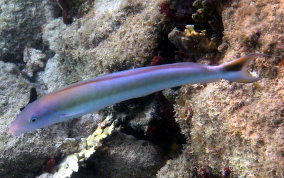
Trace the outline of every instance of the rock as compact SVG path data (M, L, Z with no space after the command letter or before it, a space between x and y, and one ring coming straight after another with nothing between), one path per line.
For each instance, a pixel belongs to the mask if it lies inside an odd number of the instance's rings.
M80 168L79 172L74 174L73 178L80 177L107 177L111 178L114 177L118 178L127 177L154 177L157 171L163 164L163 151L158 147L152 144L148 141L135 139L133 136L127 135L120 132L116 132L109 137L105 139L103 145L99 148L91 159L86 162L86 168Z
M78 172L79 168L79 165L85 165L83 162L89 159L101 145L101 141L112 133L114 129L114 125L113 124L109 126L104 125L104 128L100 126L98 126L96 130L87 138L81 138L81 142L78 142L74 139L68 139L65 145L63 145L65 153L67 156L62 160L60 164L53 168L51 170L49 174L45 173L44 173L38 177L40 178L44 178L49 176L57 178L70 177L75 173L73 172ZM108 119L105 120L107 121L103 124L109 124L111 123L107 123Z
M56 77L61 77L60 81L64 81L68 84L104 74L127 69L144 65L152 55L153 51L157 46L158 32L161 27L160 14L155 2L151 1L135 1L122 0L118 1L98 1L94 3L94 6L85 17L74 21L71 25L67 27L57 20L55 20L45 25L43 35L43 39L50 44L50 49L56 52L56 56L51 65L55 63L59 66L46 70L40 75L39 80L44 81L48 88L55 86L58 87L57 82L46 82L46 73L57 73Z
M57 124L22 135L18 137L13 137L7 133L10 123L20 111L20 109L26 106L30 99L30 89L35 87L38 97L72 83L95 76L116 71L144 65L152 55L157 45L158 36L161 25L160 14L154 1L135 1L121 0L97 1L79 18L74 17L74 22L68 26L63 23L61 18L55 18L54 14L60 9L54 8L55 0L52 4L49 0L37 1L30 0L23 2L13 0L0 2L1 12L0 20L6 23L0 23L0 56L2 61L10 61L19 65L1 62L0 67L1 79L0 83L1 91L0 102L1 106L0 111L1 132L0 141L0 177L20 177L29 176L33 177L40 174L46 161L54 157L68 153L64 149L71 139L79 140L92 134L102 117L97 114L91 114L66 122ZM70 148L71 152L77 149ZM51 56L50 51L53 51Z
M0 3L0 60L4 61L15 62L23 62L23 52L26 46L27 46L39 49L43 46L41 36L41 26L49 20L53 18L55 12L53 9L53 5L52 1L47 0L43 0L39 1L35 0L22 1L16 0L2 0Z
M26 62L25 69L23 71L27 76L32 77L34 76L34 73L40 70L43 70L44 66L45 68L45 63L44 59L46 58L46 55L42 53L42 51L32 48L27 48L24 50L24 54L23 61Z
M188 25L184 32L179 31L177 28L173 29L169 34L168 37L171 42L182 51L187 51L188 53L192 53L196 54L200 53L216 51L217 46L216 45L214 42L210 41L210 39L206 36L205 32L201 32L199 33L195 31L191 25Z
M267 57L267 58L257 58L249 68L254 70L263 78L257 82L249 84L232 83L224 81L207 84L188 85L181 88L182 94L178 97L175 109L177 118L176 119L180 126L182 133L186 136L187 142L181 155L168 161L166 165L160 170L156 177L192 177L201 176L205 174L222 176L225 168L231 169L231 176L244 177L242 176L255 177L279 177L283 176L284 161L283 154L283 129L284 92L283 87L284 80L283 63L281 58ZM223 63L245 54L256 52L283 56L283 45L284 40L283 29L283 6L280 2L270 3L267 0L250 3L244 0L239 1L233 1L225 5L221 10L224 28L224 32L223 43L229 44L224 51L224 58L217 63Z

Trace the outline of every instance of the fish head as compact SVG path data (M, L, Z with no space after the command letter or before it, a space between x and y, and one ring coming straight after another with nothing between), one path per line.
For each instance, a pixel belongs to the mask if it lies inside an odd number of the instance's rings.
M60 118L60 114L51 108L47 106L44 105L37 100L37 101L31 103L26 106L11 124L10 128L9 129L9 133L15 136L17 136L24 133L38 129L57 122Z

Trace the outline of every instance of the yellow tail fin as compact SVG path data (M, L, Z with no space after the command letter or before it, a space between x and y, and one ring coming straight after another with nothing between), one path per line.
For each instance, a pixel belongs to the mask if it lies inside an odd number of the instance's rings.
M267 56L263 54L255 53L257 54L250 54L221 65L220 66L222 69L225 75L224 74L224 79L231 81L245 83L255 82L255 81L259 80L259 78L251 75L247 70L248 63L254 58L256 57L263 56Z

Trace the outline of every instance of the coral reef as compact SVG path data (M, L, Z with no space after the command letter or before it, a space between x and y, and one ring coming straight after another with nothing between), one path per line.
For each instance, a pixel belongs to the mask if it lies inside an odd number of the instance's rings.
M221 10L224 4L222 0L198 0L194 1L178 0L174 0L170 1L164 1L159 4L160 10L166 17L165 21L169 21L167 24L168 28L166 27L167 30L171 31L168 35L169 40L177 47L179 51L187 56L193 57L202 57L206 53L216 53L218 45L222 42L222 36L223 28L221 16Z
M5 24L1 23L0 35L5 37L1 44L5 50L14 54L2 54L10 57L1 58L1 73L1 113L0 117L1 127L1 140L0 173L0 177L19 177L39 175L47 163L51 170L53 166L48 160L55 158L59 164L62 156L71 154L78 149L77 144L78 140L92 134L97 125L104 117L98 114L89 114L79 118L17 137L6 134L10 123L27 103L38 97L55 90L67 84L102 74L144 65L153 54L154 49L157 45L158 32L161 28L161 15L154 1L145 1L141 2L125 0L115 1L97 1L88 5L89 11L85 9L89 1L84 1L78 9L80 18L73 16L74 22L68 26L63 23L61 18L57 18L54 14L59 13L59 9L55 4L48 0L33 2L32 0L25 3L16 1L1 1L1 18L12 18ZM5 30L9 26L16 30L15 36L8 36ZM37 6L35 17L23 14ZM9 7L13 6L19 6L17 13ZM47 11L39 10L44 4ZM13 18L17 18L20 23L16 23ZM70 7L77 7L72 2ZM28 20L31 24L25 25ZM19 39L16 42L10 39ZM11 65L8 61L16 63ZM19 44L19 49L14 44ZM20 56L13 59L16 55ZM29 162L28 167L25 163ZM21 14L16 17L15 14Z
M26 104L47 93L69 84L99 75L142 66L187 61L217 65L248 53L259 52L282 57L284 40L283 31L283 2L267 0L259 1L233 0L229 1L217 0L147 0L143 1L127 0L70 0L67 7L62 6L66 1L60 0L63 15L63 20L60 16L60 9L55 1L48 0L34 1L5 0L0 2L0 150L0 177L48 177L52 176L75 177L153 177L246 177L282 177L284 171L283 144L284 125L283 58L259 57L248 67L251 71L259 74L262 79L256 83L242 84L223 81L216 83L190 85L166 90L152 95L123 102L106 108L100 112L86 115L80 118L55 125L16 137L9 136L7 132L10 123Z
M181 155L178 157L168 161L166 165L159 171L157 177L189 177L204 176L204 174L221 175L239 176L258 177L279 177L283 176L283 142L283 111L284 107L283 88L283 69L280 65L281 58L268 57L266 58L258 58L250 67L257 71L262 78L260 81L250 84L238 84L225 81L217 83L192 85L182 87L175 107L176 115L176 119L180 126L183 134L186 136L187 142ZM237 57L246 53L257 51L279 56L283 55L283 45L284 40L283 31L283 23L279 23L283 18L283 6L280 2L262 1L251 2L248 5L247 1L241 1L233 1L222 6L222 16L224 28L224 33L223 42L218 48L221 52L226 52L223 59L218 62L221 63Z

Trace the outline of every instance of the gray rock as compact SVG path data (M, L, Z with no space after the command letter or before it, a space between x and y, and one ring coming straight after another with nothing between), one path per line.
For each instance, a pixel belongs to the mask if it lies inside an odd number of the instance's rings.
M0 60L14 62L23 62L23 50L27 45L31 47L41 48L42 43L41 36L41 26L53 17L54 9L53 11L52 1L46 0L29 0L25 1L19 0L2 0L0 3Z
M163 155L163 151L158 147L152 144L151 142L143 140L138 140L132 136L120 132L116 132L109 137L104 140L103 146L98 149L95 153L93 158L92 158L86 162L86 168L80 168L78 173L75 173L71 178L84 177L96 177L101 178L106 177L113 178L138 177L136 178L155 177L156 173L159 169L164 163Z
M0 162L0 177L20 177L29 176L33 177L41 172L45 161L62 152L61 147L68 137L79 138L88 136L96 128L97 124L102 118L96 114L87 115L81 118L57 124L16 137L10 136L7 131L11 122L30 99L30 88L35 87L39 97L66 85L95 76L116 71L144 65L153 54L154 50L157 46L158 33L160 26L160 13L155 2L149 0L145 1L112 0L106 1L96 1L88 13L79 19L74 19L74 23L68 26L63 23L61 18L53 19L54 7L50 0L37 1L33 0L22 1L18 0L0 1L0 60L15 63L23 63L19 66L5 62L0 62ZM135 169L139 176L142 170L157 170L161 159L155 162L154 158L159 157L159 153L153 145L142 147L143 144L134 139L124 138L122 143L128 152L122 152L121 158L125 156L133 159L128 163L128 167L139 162ZM50 50L54 51L55 55L49 56L41 49L42 45L47 45ZM142 150L141 157L133 157L138 148ZM34 77L33 84L25 78ZM133 142L134 146L127 148L129 142ZM28 53L24 54L24 49L29 49ZM149 175L153 175L155 171L149 171ZM147 155L147 149L153 150ZM121 175L127 170L123 169ZM28 64L23 64L24 59ZM30 59L28 54L32 54ZM146 145L151 144L146 141ZM135 151L131 151L132 147Z
M44 60L46 57L46 55L41 52L43 51L32 48L25 48L24 53L23 61L26 62L25 69L23 71L27 76L32 77L34 76L34 73L38 71L43 69L45 65L45 61Z

